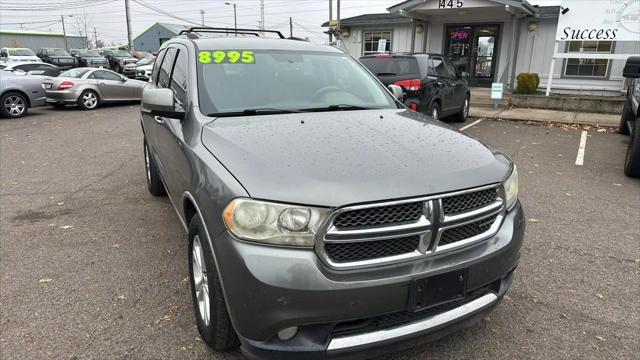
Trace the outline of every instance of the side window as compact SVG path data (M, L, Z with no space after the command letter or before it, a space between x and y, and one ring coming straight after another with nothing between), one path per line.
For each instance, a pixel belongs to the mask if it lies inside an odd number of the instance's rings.
M111 80L120 81L121 77L117 74L108 71L102 70L97 70L92 73L89 77L90 79Z
M442 58L438 56L435 56L431 58L432 67L435 72L433 75L435 76L448 77L454 77L455 75L454 73L450 73L445 64Z
M173 48L168 48L162 62L158 75L157 86L163 88L169 88L170 84L170 80L171 74L173 67L177 49Z
M183 50L178 50L171 80L170 88L173 90L176 101L179 106L184 110L184 104L186 100L187 94L188 65L188 54L186 49L181 49Z
M157 83L157 75L164 56L166 51L166 49L164 49L159 52L158 56L157 56L153 66L151 77L152 82L155 84Z
M443 58L446 69L449 74L452 74L449 76L455 77L456 75L456 70L452 63L446 58Z

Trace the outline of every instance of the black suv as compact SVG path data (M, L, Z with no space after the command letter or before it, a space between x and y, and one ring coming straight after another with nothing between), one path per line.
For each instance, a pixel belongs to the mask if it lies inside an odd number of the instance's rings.
M103 50L103 56L108 60L110 68L115 72L122 73L124 68L128 64L135 63L139 60L134 57L126 50Z
M71 49L70 54L75 58L78 63L78 67L101 67L108 68L109 64L108 60L101 55L97 50L77 49Z
M36 55L44 62L48 63L64 68L70 68L77 67L77 62L65 49L59 48L42 48L37 51Z
M403 103L415 111L428 114L435 119L439 119L451 116L454 121L464 122L468 115L470 100L470 92L466 73L457 71L451 62L441 54L378 54L360 57L360 62L366 67L386 85L397 85L401 87L405 95Z
M627 100L624 106L619 128L619 132L624 135L630 135L630 139L626 156L624 170L626 175L633 177L640 177L640 57L630 57L627 61L623 71L623 76L628 79Z

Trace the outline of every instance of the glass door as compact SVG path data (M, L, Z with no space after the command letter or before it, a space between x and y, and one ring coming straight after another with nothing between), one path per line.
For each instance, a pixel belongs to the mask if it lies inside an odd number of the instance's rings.
M445 54L459 72L465 71L470 74L469 83L473 86L490 86L491 82L495 81L495 71L497 52L499 44L499 26L494 24L488 25L450 25L446 27L445 50Z
M492 82L494 78L495 68L495 62L496 48L498 33L498 28L494 25L487 26L474 26L473 52L474 56L473 57L471 76L479 82Z
M448 26L447 31L447 37L445 54L454 66L458 72L463 72L461 71L469 72L470 67L472 44L473 35L471 26L460 26L454 25L452 26Z

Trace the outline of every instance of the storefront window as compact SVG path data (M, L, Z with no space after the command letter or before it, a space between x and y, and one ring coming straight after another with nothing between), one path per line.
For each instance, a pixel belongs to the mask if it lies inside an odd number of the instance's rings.
M367 55L381 53L390 53L392 48L391 40L392 36L391 31L363 31L363 55Z
M568 77L576 76L577 77L606 77L610 59L567 59L565 69L564 75ZM568 52L571 53L581 53L585 52L590 53L611 53L613 46L611 41L569 41Z

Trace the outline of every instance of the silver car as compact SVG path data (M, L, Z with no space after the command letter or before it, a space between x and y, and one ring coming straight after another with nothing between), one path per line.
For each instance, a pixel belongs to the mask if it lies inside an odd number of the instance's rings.
M76 68L66 71L55 78L43 81L43 86L46 90L47 102L57 107L63 107L66 105L78 105L81 109L90 110L97 108L101 103L131 101L139 101L141 98L142 90L146 83L138 80L129 79L112 71L104 69L88 68Z
M19 118L23 116L28 112L28 108L41 106L45 104L46 95L42 85L42 78L27 76L20 76L14 75L10 72L6 71L0 71L0 116L11 118Z

